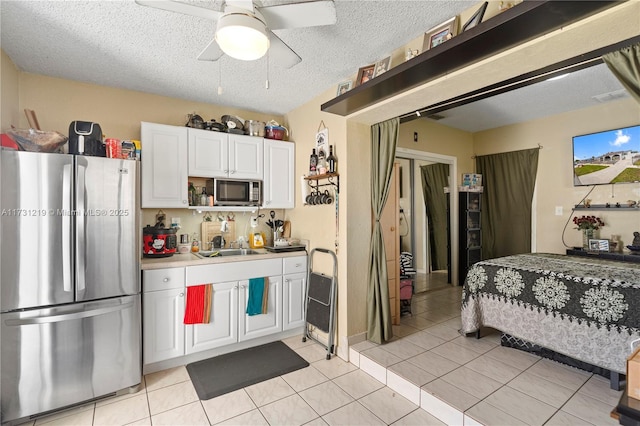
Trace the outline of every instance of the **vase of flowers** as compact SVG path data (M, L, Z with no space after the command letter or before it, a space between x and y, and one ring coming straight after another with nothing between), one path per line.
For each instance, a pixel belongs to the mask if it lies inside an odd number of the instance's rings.
M582 230L583 236L583 248L588 249L589 247L589 239L597 239L599 228L606 224L598 217L592 216L582 216L580 217L576 217L572 220L577 227L574 229Z

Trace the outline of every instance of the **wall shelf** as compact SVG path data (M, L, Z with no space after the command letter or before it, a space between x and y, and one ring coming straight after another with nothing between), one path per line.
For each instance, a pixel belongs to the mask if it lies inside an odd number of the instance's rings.
M582 205L575 205L573 208L574 211L590 211L588 210L599 211L640 211L640 208L636 207L637 205L633 207L626 206L621 204L618 208L615 204L611 204L608 208L605 204L593 204L589 207Z
M319 187L332 186L336 187L338 194L340 189L339 173L328 173L326 174L309 176L305 176L304 178L312 189L318 190ZM327 183L319 183L319 181L327 179Z

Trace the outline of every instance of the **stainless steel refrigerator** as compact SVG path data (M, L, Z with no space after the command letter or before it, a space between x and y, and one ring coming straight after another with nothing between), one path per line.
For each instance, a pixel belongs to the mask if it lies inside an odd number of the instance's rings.
M0 207L1 211L0 315L1 422L26 418L116 393L125 392L141 383L141 332L138 234L137 227L137 161L95 157L2 150L1 155Z

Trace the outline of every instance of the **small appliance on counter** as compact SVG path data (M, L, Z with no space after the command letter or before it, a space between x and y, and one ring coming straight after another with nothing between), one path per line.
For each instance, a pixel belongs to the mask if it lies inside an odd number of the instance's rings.
M177 247L177 240L175 228L164 228L163 224L159 223L154 226L148 225L143 229L143 256L146 257L158 258L163 257L169 257L176 253Z

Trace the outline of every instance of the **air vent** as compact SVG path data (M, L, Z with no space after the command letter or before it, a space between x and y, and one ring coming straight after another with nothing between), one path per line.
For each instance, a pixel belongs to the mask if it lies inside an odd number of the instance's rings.
M624 98L629 96L628 92L624 89L620 89L620 90L615 91L598 95L591 97L596 101L602 103L609 102L618 99Z
M441 120L445 118L445 116L437 114L431 114L433 115L428 115L425 117L436 121Z

